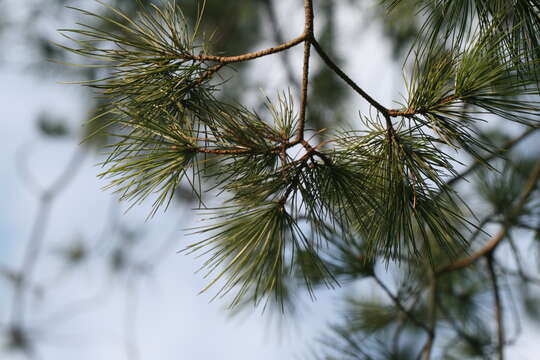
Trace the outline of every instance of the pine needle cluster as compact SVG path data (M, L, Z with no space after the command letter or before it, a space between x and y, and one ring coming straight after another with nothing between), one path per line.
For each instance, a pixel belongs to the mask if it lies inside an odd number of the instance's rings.
M191 25L176 2L142 9L134 20L119 10L108 7L111 15L100 15L80 9L74 9L109 24L113 30L104 31L81 23L81 29L60 30L76 47L60 46L86 58L104 74L102 78L84 84L97 90L108 104L100 116L109 119L105 127L115 139L101 175L112 179L110 184L124 199L137 203L155 195L154 211L169 204L177 187L185 180L190 183L203 208L206 191L216 189L224 200L223 207L212 210L208 225L196 232L206 237L186 250L206 256L205 267L212 284L222 285L216 297L235 291L234 306L248 297L257 303L272 296L280 302L286 297L291 276L299 272L308 290L320 282L334 284L337 275L371 274L374 261L403 260L433 263L437 254L445 253L453 259L468 249L467 235L471 228L463 203L447 181L457 175L451 151L465 150L479 158L479 150L492 151L490 144L478 140L475 124L494 116L531 126L538 123L537 59L529 50L538 41L537 20L524 15L522 24L500 14L505 1L459 1L436 2L425 28L429 40L414 53L406 103L402 109L387 109L368 95L339 69L316 41L313 32L313 10L307 5L305 34L282 45L262 51L232 57L209 55L211 40L200 35L203 7ZM295 110L291 95L280 94L275 102L268 100L264 114L227 102L219 92L221 69L232 64L283 51L304 42L305 49L304 76L299 109ZM322 143L314 144L304 138L306 116L310 50L313 46L325 63L378 111L376 118L363 118L365 130L344 131ZM353 248L362 252L354 269L343 268L352 259L343 257L336 261L325 250L329 246L335 249ZM524 13L529 1L516 1L516 16ZM458 25L448 22L458 13L463 15ZM471 36L473 18L481 24Z

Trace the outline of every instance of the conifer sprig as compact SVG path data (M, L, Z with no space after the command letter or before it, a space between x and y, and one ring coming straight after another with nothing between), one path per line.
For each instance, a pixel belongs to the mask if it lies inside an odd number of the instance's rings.
M539 60L529 60L525 69L521 61L522 53L500 51L505 40L493 25L490 29L486 29L464 49L460 49L462 43L456 43L449 49L442 45L435 46L428 50L420 52L415 60L409 88L407 107L401 110L390 110L390 116L408 118L433 131L450 146L465 149L475 156L479 156L478 150L492 151L489 145L483 142L476 134L476 122L485 122L491 115L529 126L538 126L540 119L539 115L540 105L538 98L539 92L536 81L537 71L535 64Z
M504 38L501 49L506 48L520 53L519 59L524 61L524 64L540 57L540 19L538 15L540 4L535 0L463 0L443 1L421 0L382 0L382 3L386 4L389 11L395 10L400 3L406 6L415 6L420 13L427 18L421 30L422 36L418 40L433 44L439 40L452 39L459 42L467 40L473 32L473 28L477 25L482 29L494 29L497 33L499 38Z
M493 115L530 126L538 123L539 103L528 96L538 96L536 58L530 56L529 47L512 45L520 37L512 31L501 32L508 23L483 1L458 0L462 7L439 1L429 8L464 16L457 26L450 26L434 12L429 16L430 35L428 45L419 48L414 61L407 102L403 109L389 110L355 83L329 56L316 39L313 29L313 1L304 0L305 21L304 34L276 47L236 56L208 55L209 40L199 36L202 12L191 27L176 4L143 8L135 20L111 7L109 16L78 10L113 27L106 31L85 25L62 33L78 45L70 51L96 61L89 66L103 67L101 78L84 84L93 87L109 102L104 112L110 120L109 127L119 141L112 146L103 176L112 178L111 185L124 199L137 203L156 193L153 214L160 205L168 205L181 181L189 181L200 199L204 195L202 174L211 179L225 204L200 232L208 237L187 249L207 256L208 276L214 276L210 284L222 284L217 297L237 290L233 305L241 304L246 296L258 303L269 296L281 302L288 293L288 277L300 273L309 292L318 282L332 283L334 275L359 271L372 277L374 263L379 259L433 264L439 254L462 255L469 245L465 235L470 226L463 205L446 180L457 176L455 162L446 149L466 150L479 157L477 149L489 150L489 145L477 140L475 123ZM299 111L295 112L290 94L268 104L264 115L238 105L227 104L217 91L220 85L212 78L227 65L284 51L299 44L305 45ZM377 117L365 119L366 131L343 133L332 140L314 145L305 135L309 108L310 53L312 45L327 66L376 109ZM339 250L348 245L360 252L360 266L350 266L351 256L335 260L322 249L328 244ZM477 37L471 36L471 25L476 18L481 19Z
M364 133L353 133L338 140L338 145L350 156L363 159L363 177L371 184L377 184L370 196L371 202L375 204L362 213L360 225L357 230L366 240L368 244L366 249L369 257L374 257L382 253L384 258L400 260L405 253L413 258L424 257L432 258L433 247L442 247L450 253L457 254L468 244L462 232L469 226L453 191L446 186L445 177L454 175L453 159L438 149L442 141L435 137L423 133L420 128L406 128L388 129L380 125Z
M153 123L153 129L150 133L148 126L143 129L134 129L124 135L115 135L122 140L113 146L112 152L104 164L110 166L101 176L114 178L108 186L110 188L115 188L121 199L134 201L134 203L139 203L146 199L150 194L157 193L158 197L154 203L154 212L163 204L168 204L180 182L192 164L197 153L195 146L184 137L182 133L169 128L164 129Z
M111 29L103 30L84 24L79 24L83 29L60 29L61 34L77 44L77 48L61 47L82 56L92 59L97 63L88 66L102 68L106 71L101 79L85 82L84 84L98 90L106 99L110 108L124 112L137 114L137 121L153 121L165 112L172 116L176 116L181 123L183 116L191 111L199 114L208 108L213 99L210 95L214 88L208 84L211 73L218 71L215 67L195 58L197 51L204 51L205 41L198 34L202 12L191 29L176 2L169 3L162 9L154 5L148 10L139 2L141 9L136 20L119 10L98 1L110 11L111 15L101 15L80 9L72 8L87 16L93 17L108 25Z
M202 229L200 233L209 233L209 237L201 242L189 246L186 250L190 252L202 252L209 255L203 267L207 267L207 276L213 273L217 273L209 284L203 291L222 279L222 287L215 296L222 296L232 290L237 292L230 306L238 305L247 294L251 296L256 305L262 300L268 300L268 296L274 296L277 303L282 303L287 294L286 282L294 270L294 264L295 255L299 252L309 255L313 262L321 272L328 273L322 262L318 258L316 249L308 238L304 235L297 222L285 209L281 202L262 202L252 208L245 206L227 209L225 213L218 216L219 222ZM311 280L308 274L304 274L307 287L311 287Z

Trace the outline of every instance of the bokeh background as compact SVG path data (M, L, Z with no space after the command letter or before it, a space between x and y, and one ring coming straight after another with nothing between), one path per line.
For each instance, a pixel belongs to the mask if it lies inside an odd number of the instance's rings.
M205 284L202 274L197 272L202 260L176 252L197 239L187 229L198 226L200 218L192 209L197 203L181 187L169 210L147 220L151 202L128 209L129 204L119 203L115 195L102 189L108 182L97 178L104 155L99 145L107 142L106 137L80 144L90 128L84 124L99 104L90 90L63 82L86 80L94 75L91 70L59 64L79 61L51 43L65 41L55 30L74 27L81 15L65 6L105 10L92 0L0 0L0 117L2 145L0 155L0 325L0 359L254 359L278 359L303 358L316 349L327 328L340 314L343 294L359 293L375 297L379 295L368 283L353 283L334 290L320 289L315 300L303 293L298 293L294 308L284 315L269 309L247 307L235 313L226 309L227 300L212 300L212 293L198 294ZM387 106L403 97L403 59L418 30L413 14L402 13L400 17L387 17L376 1L319 0L317 6L316 33L349 75ZM205 31L215 32L216 53L237 54L281 42L300 34L303 24L302 1L266 0L207 1ZM224 96L236 99L256 109L261 108L265 96L289 89L294 93L300 79L301 49L294 49L284 56L276 55L238 66L223 90ZM314 128L351 125L358 121L358 112L369 114L370 108L359 99L349 97L350 92L314 58L313 98L309 121ZM522 336L509 350L509 359L536 359L538 355L540 330L530 316L523 316ZM136 11L135 0L105 1L131 12ZM188 17L196 13L197 1L176 0L185 5ZM535 152L537 138L522 144L522 151ZM509 127L500 129L495 121L490 128L515 134L519 130ZM521 305L516 305L516 314L526 315Z

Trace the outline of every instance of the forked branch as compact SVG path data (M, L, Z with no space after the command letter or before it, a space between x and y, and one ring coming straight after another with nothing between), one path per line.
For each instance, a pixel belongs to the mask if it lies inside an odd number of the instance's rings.
M497 350L498 360L504 360L504 353L505 339L504 328L503 311L503 307L499 285L497 276L495 271L493 255L491 252L486 258L487 259L488 271L490 279L492 285L492 289L494 298L495 308L496 327L497 335Z

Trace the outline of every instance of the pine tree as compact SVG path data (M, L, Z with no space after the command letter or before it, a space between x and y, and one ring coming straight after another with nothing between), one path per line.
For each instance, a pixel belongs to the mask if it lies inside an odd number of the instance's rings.
M152 197L154 207L151 216L169 204L180 184L189 183L207 223L193 231L203 237L184 251L205 256L209 288L216 288L215 297L232 294L231 308L246 304L277 304L282 310L293 302L292 293L300 286L312 293L320 286L332 287L347 281L370 279L386 294L386 301L351 296L345 316L324 339L333 345L316 354L321 359L361 359L462 358L503 358L512 324L503 287L503 275L514 275L525 286L536 281L519 266L515 274L495 253L506 242L519 265L521 247L512 238L517 228L538 233L537 183L540 177L540 162L507 155L509 151L537 130L539 117L540 3L534 0L385 0L379 5L387 17L398 17L406 9L417 15L414 25L419 24L405 65L407 69L405 102L398 108L387 108L348 76L328 52L313 29L319 18L313 0L304 0L304 28L301 34L271 48L238 55L214 54L213 38L204 31L205 12L213 3L201 3L194 21L184 15L181 2L169 2L161 7L139 3L139 13L134 17L107 5L107 14L74 9L109 26L102 28L87 25L60 31L76 45L60 47L90 59L100 77L83 84L98 90L104 108L92 121L96 133L107 132L112 140L101 177L111 179L110 188L135 205ZM304 51L298 95L291 89L266 99L266 107L258 112L235 102L220 92L228 78L222 74L240 64L302 46ZM318 105L310 103L313 56L318 56L327 70L348 86L349 93L369 103L373 111L361 115L354 129L323 128L314 113ZM525 129L520 136L503 139L486 135L479 125L499 119L519 124ZM475 209L457 183L475 175L480 196L493 208L487 215ZM380 274L393 268L402 274L394 290ZM491 296L493 306L486 317L480 297ZM221 205L209 209L209 194L217 194ZM466 154L474 160L464 171L460 161ZM487 235L489 223L500 224L494 236Z

